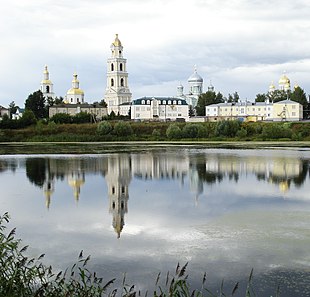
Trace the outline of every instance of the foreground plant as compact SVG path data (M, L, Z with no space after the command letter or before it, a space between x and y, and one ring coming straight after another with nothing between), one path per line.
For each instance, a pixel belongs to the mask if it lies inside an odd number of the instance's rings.
M15 239L15 228L6 234L7 225L9 222L9 216L6 212L0 219L0 296L19 297L37 296L48 297L70 296L87 297L95 297L104 296L113 297L120 296L125 297L148 296L148 292L142 293L133 285L126 284L126 276L125 274L120 288L111 288L115 281L115 278L104 283L102 278L97 277L96 273L90 272L86 267L90 257L84 257L81 251L77 262L63 272L62 270L56 274L53 270L51 266L47 266L42 263L43 254L36 258L29 258L24 255L27 250L28 246L20 247L21 243L21 239ZM206 272L203 276L201 290L191 290L186 271L188 263L181 267L178 263L175 273L172 275L168 272L164 279L161 279L161 273L158 274L155 284L155 288L151 295L155 297L213 297L234 296L239 288L239 284L237 282L228 296L223 291L224 281L215 295L205 287L206 279ZM256 296L254 292L252 284L253 274L253 269L250 274L245 294L246 297ZM279 296L279 287L275 296Z

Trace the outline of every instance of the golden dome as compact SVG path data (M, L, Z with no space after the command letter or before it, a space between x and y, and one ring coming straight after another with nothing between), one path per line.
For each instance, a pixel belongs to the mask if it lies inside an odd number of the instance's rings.
M84 91L78 88L72 88L67 91L67 95L84 95Z
M272 81L269 87L269 90L272 90L270 89L275 90L275 86L273 81Z
M289 183L287 181L283 181L279 183L279 188L282 193L284 193L288 191L289 189Z
M115 39L113 43L114 46L118 47L122 46L121 42L118 37L118 34L116 34Z
M41 84L52 84L51 80L43 80L42 79Z
M290 83L290 81L288 77L284 74L283 74L280 79L279 81L279 85L291 84Z

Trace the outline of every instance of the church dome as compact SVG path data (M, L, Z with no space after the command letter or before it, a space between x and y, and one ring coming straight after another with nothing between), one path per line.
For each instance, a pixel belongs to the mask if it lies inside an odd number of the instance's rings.
M189 77L188 82L192 82L190 83L197 82L201 82L202 84L203 80L202 78L197 72L197 70L195 70L193 74Z
M118 37L118 34L116 34L115 39L113 43L113 44L115 47L119 47L122 46L121 42Z
M290 83L290 81L288 77L284 74L283 74L279 80L279 85L291 84Z
M84 95L84 91L78 88L72 88L68 90L67 95Z

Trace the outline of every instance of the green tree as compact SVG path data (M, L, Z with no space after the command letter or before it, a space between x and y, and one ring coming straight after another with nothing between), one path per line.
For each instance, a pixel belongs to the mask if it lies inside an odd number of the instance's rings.
M100 135L106 135L110 133L113 129L111 124L107 121L103 121L99 123L97 127L97 133Z
M25 102L25 108L32 111L37 119L39 119L47 117L47 112L46 107L45 105L46 101L43 95L43 93L39 90L29 95Z
M207 92L202 94L199 96L196 108L196 112L198 116L205 116L205 106L213 104L223 103L224 101L223 96L219 91L216 95L216 93L212 91L207 91Z
M239 92L234 92L233 94L229 94L228 97L228 102L233 102L235 103L239 101L240 97L238 93Z
M179 126L175 123L171 123L173 124L170 124L166 131L166 134L169 139L178 139L182 138L182 131Z
M133 134L133 131L131 126L129 122L125 122L121 121L114 125L114 133L118 136L129 136Z
M33 112L34 111L27 109L29 110L25 110L22 116L18 121L19 126L22 128L36 124L37 120Z
M288 92L283 90L277 90L273 91L274 92L268 94L269 97L272 102L274 103L285 100L290 99L291 92L290 94L289 90Z
M58 113L56 114L50 118L50 121L52 121L58 124L72 123L73 120L71 115L70 115L66 113Z
M255 102L265 102L267 98L268 98L266 94L257 94L255 100Z
M12 114L15 114L17 110L18 106L16 106L14 101L12 101L9 105L9 109L11 118L12 118Z

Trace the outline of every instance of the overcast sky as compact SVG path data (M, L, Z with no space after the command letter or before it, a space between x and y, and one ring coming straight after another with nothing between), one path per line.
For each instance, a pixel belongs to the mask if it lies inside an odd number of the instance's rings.
M29 94L39 89L45 64L49 66L50 78L54 84L54 91L57 96L64 96L71 85L73 71L77 72L81 87L85 92L86 101L90 102L102 100L106 87L106 59L111 56L110 47L117 32L124 47L124 56L127 60L127 68L129 75L129 86L134 99L143 96L172 96L176 94L176 86L181 82L188 92L187 78L193 73L195 64L204 81L204 89L206 91L211 79L216 90L226 95L238 91L242 99L254 100L256 94L266 92L272 80L277 85L280 76L285 70L293 85L297 84L310 94L310 2L306 0L155 0L23 0L12 0L1 3L0 31L1 35L0 58L0 77L1 81L0 96L0 104L6 106L13 100L21 107Z

